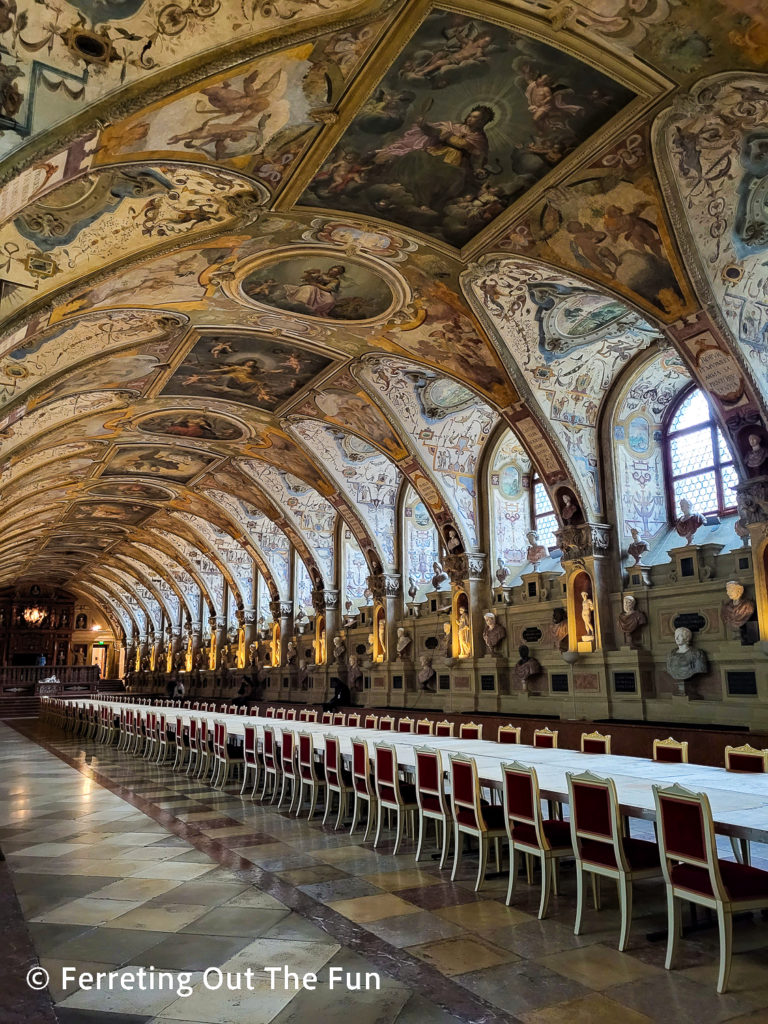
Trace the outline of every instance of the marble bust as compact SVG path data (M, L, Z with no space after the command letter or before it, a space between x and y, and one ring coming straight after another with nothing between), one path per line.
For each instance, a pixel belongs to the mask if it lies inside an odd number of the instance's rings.
M441 564L436 560L433 564L433 576L431 582L433 590L438 590L445 589L449 582L449 577L444 571Z
M768 451L763 442L763 438L759 435L755 433L750 433L748 437L749 450L745 456L744 461L747 467L754 470L763 469L768 459Z
M455 529L451 527L447 527L446 532L446 547L449 554L457 554L463 552L463 544Z
M528 547L526 553L526 557L528 562L535 566L549 555L546 547L540 543L538 533L531 529L526 535L528 542Z
M628 547L628 553L634 560L634 566L639 564L644 553L648 551L649 545L645 541L640 538L638 530L632 527L630 531L632 539L632 543Z
M490 611L485 613L484 618L485 625L483 632L483 638L487 651L488 655L494 656L500 653L499 648L507 634L505 626L498 621L494 612Z
M556 650L564 650L567 646L569 633L569 629L567 617L567 612L561 608L555 608L552 614L552 623L550 629L550 633L553 645Z
M442 657L448 658L452 658L452 627L450 622L445 622L443 626L443 633L439 641L439 652Z
M347 676L348 686L352 689L359 691L363 689L363 673L359 663L359 659L357 655L351 655L349 659L349 666Z
M744 587L736 581L732 580L726 583L727 600L721 605L721 617L724 624L737 632L752 616L755 610L755 603L751 600L744 597Z
M644 612L637 608L636 598L631 594L625 594L623 598L623 609L618 618L618 623L620 628L624 635L624 639L626 644L631 647L635 646L633 638L637 631L647 623L647 618Z
M435 692L436 686L436 672L432 663L432 658L428 655L423 654L420 658L420 666L417 675L417 680L423 690L430 692Z
M684 498L679 501L681 514L677 519L675 523L675 528L678 535L685 539L688 546L693 542L694 536L698 529L705 524L705 518L699 513L693 511L690 501Z
M667 671L672 678L680 682L684 681L698 674L706 673L708 666L706 656L703 652L692 647L693 633L685 627L680 627L675 630L674 639L677 648L671 651L667 658Z
M335 635L332 643L333 651L333 661L338 664L343 664L344 657L346 652L346 645L344 640L341 636Z
M531 657L529 649L527 645L521 645L518 650L519 655L519 659L513 668L513 674L520 684L522 689L526 691L529 680L541 673L541 665L536 659Z
M562 520L568 525L577 515L578 509L570 495L568 493L564 493L561 498L561 505L560 512Z
M403 660L410 657L410 649L412 642L412 636L402 627L398 627L397 632L396 649L398 659Z
M408 595L411 602L415 600L418 590L417 586L413 577L409 575L408 580L409 584L408 591Z
M497 559L497 568L495 574L496 579L498 582L499 586L504 586L505 581L509 576L510 573L508 568L500 556Z
M296 643L293 640L289 640L286 649L286 664L291 665L296 664L298 652Z

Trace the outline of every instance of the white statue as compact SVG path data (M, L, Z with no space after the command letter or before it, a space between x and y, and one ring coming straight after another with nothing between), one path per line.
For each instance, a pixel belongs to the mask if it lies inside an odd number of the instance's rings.
M581 595L582 605L581 615L584 625L585 631L585 635L592 637L594 636L593 614L594 608L594 603L590 595L587 591L582 591Z
M457 623L457 633L459 645L459 652L458 656L461 658L466 658L471 656L471 625L466 610L462 609L459 613Z
M706 656L703 652L692 647L693 635L687 627L679 627L675 630L674 638L676 650L670 652L667 659L667 671L677 682L682 682L698 674L706 673L708 667Z
M344 658L346 651L346 645L343 638L337 634L333 639L333 661L337 664L343 664Z
M404 660L410 657L410 649L412 642L412 638L403 627L398 627L397 632L397 640L396 645L397 651L397 655L400 660Z

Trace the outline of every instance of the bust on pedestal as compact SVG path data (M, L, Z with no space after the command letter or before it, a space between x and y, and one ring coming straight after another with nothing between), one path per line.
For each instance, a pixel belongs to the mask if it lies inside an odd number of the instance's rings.
M744 586L737 581L731 580L726 583L727 600L721 605L721 618L725 625L737 633L753 615L755 610L755 603L751 600L744 597Z
M396 649L397 659L401 661L410 660L411 654L412 637L406 631L403 627L398 627L397 634Z
M623 610L618 617L618 624L624 635L624 643L631 648L636 648L635 634L647 623L647 618L644 612L637 608L636 598L631 594L625 594L623 598Z
M685 627L680 627L675 630L674 639L677 648L670 652L667 658L667 670L670 676L678 682L678 695L685 695L684 682L696 675L706 673L708 669L707 657L703 652L692 647L693 635L691 631Z
M690 501L686 498L682 498L679 503L681 511L681 515L676 519L675 528L678 535L685 539L687 545L692 544L694 536L698 529L705 524L705 518L699 513L693 511Z
M483 632L483 639L489 656L497 658L500 654L500 647L507 634L505 626L498 621L494 612L490 611L484 614L485 626Z
M527 560L536 568L539 562L548 557L548 551L546 547L540 543L538 533L533 530L529 530L526 535L528 542L528 547L526 553Z
M523 644L518 648L519 658L513 669L513 675L520 685L522 691L527 692L530 679L541 674L541 665L536 659L531 657L528 646Z
M431 657L424 654L420 656L420 667L417 676L417 680L423 690L427 692L436 692L436 672L433 666Z
M646 541L642 540L639 535L639 531L635 528L631 528L630 532L632 538L632 542L628 547L628 553L633 559L633 565L640 565L643 554L648 551L649 547Z

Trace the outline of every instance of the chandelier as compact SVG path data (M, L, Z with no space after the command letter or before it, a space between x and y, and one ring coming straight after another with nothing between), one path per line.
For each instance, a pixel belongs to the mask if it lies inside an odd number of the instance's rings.
M30 625L35 626L40 625L46 616L46 612L38 607L29 607L24 610L23 615L24 620Z

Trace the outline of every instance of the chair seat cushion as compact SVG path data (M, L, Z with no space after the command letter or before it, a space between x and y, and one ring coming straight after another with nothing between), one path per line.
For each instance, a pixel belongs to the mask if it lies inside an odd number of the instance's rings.
M570 823L554 819L543 820L544 833L552 848L560 849L571 847ZM513 829L513 841L536 847L538 843L534 826L530 824L517 822Z
M624 851L630 870L637 871L655 869L661 870L659 850L655 843L630 837L622 837ZM581 842L581 857L584 862L598 864L616 869L617 865L612 844L583 838Z
M768 871L730 861L718 860L722 880L728 896L731 900L768 899ZM713 895L708 869L690 864L676 864L671 869L670 875L674 885L695 892L709 896Z

